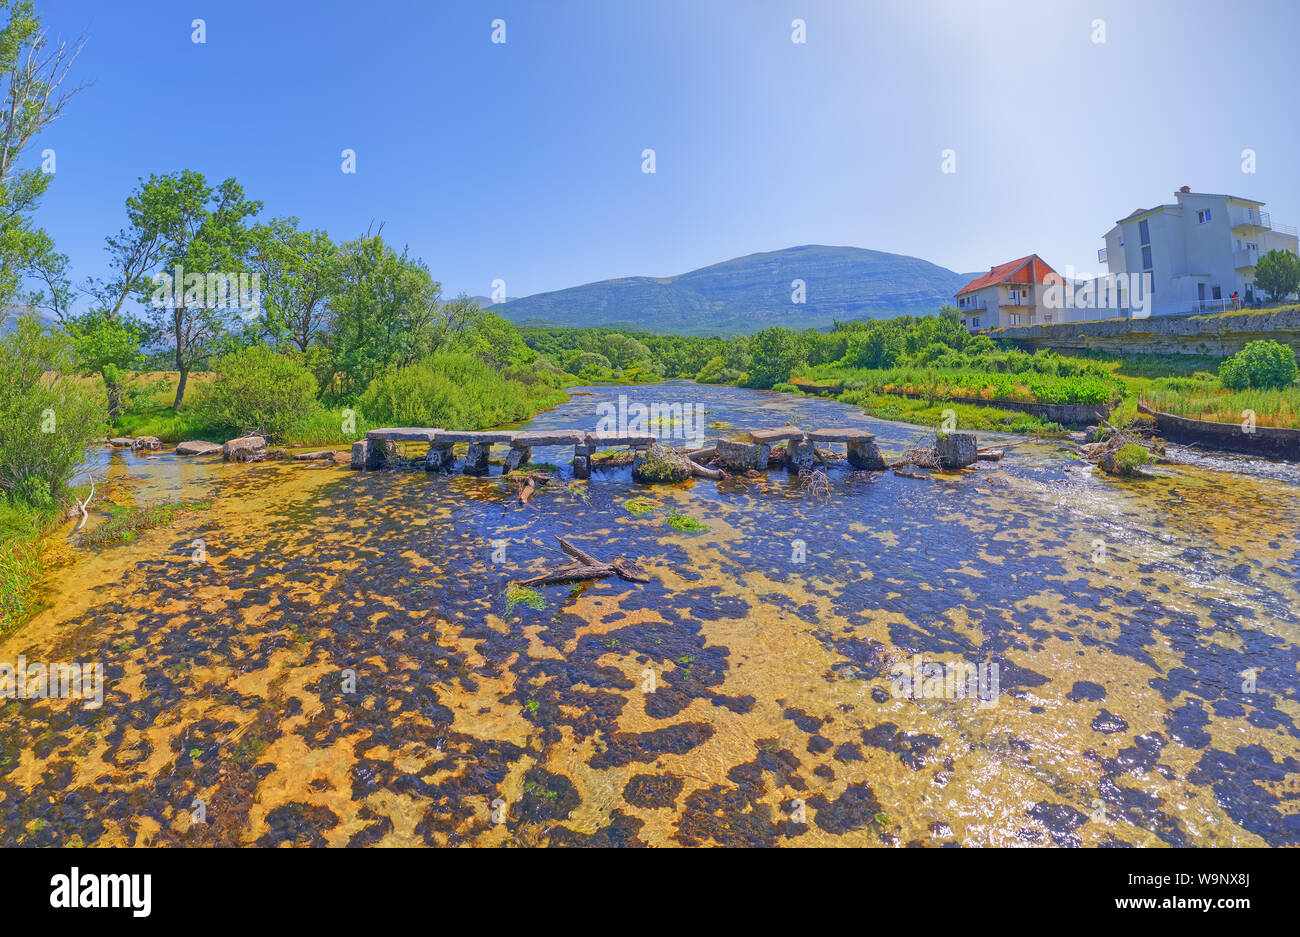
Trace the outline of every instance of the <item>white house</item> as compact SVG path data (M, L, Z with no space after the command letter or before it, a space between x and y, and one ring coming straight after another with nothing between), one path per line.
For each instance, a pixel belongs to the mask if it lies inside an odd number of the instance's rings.
M1121 220L1105 236L1106 245L1097 255L1113 277L1149 283L1148 295L1144 297L1147 315L1172 315L1223 311L1265 299L1254 288L1255 267L1260 257L1272 249L1284 249L1300 256L1300 245L1295 227L1273 224L1269 213L1261 210L1264 203L1240 197L1192 192L1186 185L1175 193L1176 202L1136 211Z

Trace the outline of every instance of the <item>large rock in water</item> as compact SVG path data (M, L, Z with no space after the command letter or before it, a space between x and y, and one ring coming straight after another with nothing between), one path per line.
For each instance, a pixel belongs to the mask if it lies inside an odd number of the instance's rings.
M225 461L239 461L243 462L256 461L262 461L266 456L266 439L260 436L244 436L226 442L222 448L222 456Z
M157 451L163 448L162 442L156 436L143 436L135 438L132 442L131 449L136 450Z
M942 467L950 469L967 467L978 460L978 446L975 434L954 432L945 434L939 433L936 437L936 447Z
M638 451L632 468L633 479L640 483L680 482L693 477L693 470L689 461L682 452L670 449L656 442L646 450Z
M204 455L220 451L223 449L222 445L204 441L186 441L180 443L176 446L175 453L178 455Z

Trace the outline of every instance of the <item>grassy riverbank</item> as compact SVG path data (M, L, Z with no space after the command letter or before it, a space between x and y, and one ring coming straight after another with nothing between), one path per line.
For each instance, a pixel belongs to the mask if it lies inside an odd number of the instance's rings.
M393 388L386 399L377 402L377 409L399 411L387 414L391 419L376 423L358 406L322 407L293 423L280 442L287 446L347 446L378 425L439 425L449 429L478 430L527 419L568 399L564 389L543 384L534 388L506 379L497 379L486 371L478 376L480 386L466 386L459 395L451 386L437 388L438 399L421 398L420 374L401 388ZM155 436L164 443L173 444L189 440L225 441L236 430L211 422L202 405L204 389L215 376L208 373L189 375L191 392L179 412L172 408L177 378L176 372L141 372L127 381L130 404L110 430L117 436Z

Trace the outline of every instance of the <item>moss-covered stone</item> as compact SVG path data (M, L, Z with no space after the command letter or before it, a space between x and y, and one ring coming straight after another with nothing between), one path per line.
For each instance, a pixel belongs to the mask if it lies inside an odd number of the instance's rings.
M681 451L670 449L656 442L648 450L638 453L632 469L633 479L640 483L649 483L680 482L692 477L693 472L689 461Z

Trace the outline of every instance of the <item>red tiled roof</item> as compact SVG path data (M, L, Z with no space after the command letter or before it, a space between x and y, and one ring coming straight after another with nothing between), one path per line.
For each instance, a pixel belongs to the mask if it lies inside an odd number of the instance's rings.
M1035 254L993 267L988 273L973 280L957 292L958 296L968 292L1006 283L1043 283L1049 275L1056 273L1049 265Z

